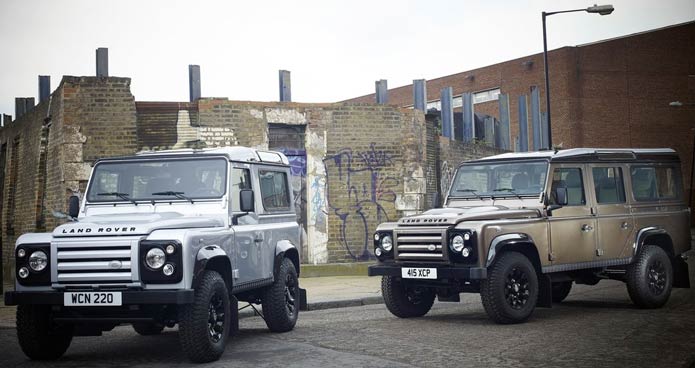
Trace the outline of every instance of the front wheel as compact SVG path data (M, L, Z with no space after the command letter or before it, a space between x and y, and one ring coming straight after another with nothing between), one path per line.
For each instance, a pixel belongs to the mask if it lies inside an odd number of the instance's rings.
M52 324L50 314L50 306L32 305L20 305L17 307L16 322L17 334L20 346L27 357L34 360L52 360L57 359L63 355L70 345L73 335L73 331L72 326L66 325L59 326Z
M200 284L196 290L193 303L182 306L179 310L179 340L183 351L192 362L201 363L215 361L221 356L225 348L231 322L230 304L227 286L220 274L214 271L205 271Z
M481 297L483 305L490 319L497 323L504 324L520 323L526 321L531 315L537 303L539 289L536 271L529 260L519 252L506 252L500 254L488 271L488 278L481 282Z
M394 315L401 318L421 317L428 313L432 306L435 298L435 293L432 289L421 287L409 287L404 284L402 278L391 276L383 276L381 285L383 298L387 309Z
M262 305L264 318L267 326L272 332L284 332L291 331L297 322L299 310L299 286L297 272L293 262L289 258L284 258L274 283L266 289L262 298Z
M644 245L641 250L635 262L627 268L627 287L629 295L634 304L642 308L658 308L664 305L667 301L671 293L673 280L673 269L671 261L667 253L661 247L650 245Z

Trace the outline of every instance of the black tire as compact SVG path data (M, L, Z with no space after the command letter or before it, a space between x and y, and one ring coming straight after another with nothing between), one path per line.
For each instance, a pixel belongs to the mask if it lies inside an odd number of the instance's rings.
M60 358L66 351L70 345L73 335L73 328L69 325L55 326L51 321L51 314L49 306L34 305L18 305L16 315L17 323L16 325L18 338L20 346L25 355L31 359L36 360L52 360Z
M133 328L138 334L144 336L157 335L161 333L164 329L164 325L157 323L133 323Z
M383 298L387 308L393 315L402 318L421 317L428 313L434 303L435 293L432 289L421 287L409 287L405 285L400 277L392 276L383 276L381 284Z
M297 272L293 263L290 259L284 258L274 283L264 291L262 299L262 306L263 314L267 327L274 332L284 332L291 331L297 322L300 305L299 290L299 286Z
M652 245L644 245L641 250L634 263L627 268L627 287L629 295L634 304L642 308L658 308L664 305L668 300L672 289L673 279L673 266L670 258L666 252L660 247Z
M484 307L490 319L499 324L508 324L525 322L531 315L534 310L538 300L539 286L536 272L530 261L522 254L515 252L505 252L500 254L488 270L488 277L481 282L481 299Z
M562 282L552 283L552 301L555 303L561 303L568 296L570 292L572 287L573 281L564 281Z
M196 290L193 303L181 306L179 310L179 340L183 351L192 362L201 363L215 361L223 354L228 337L228 333L231 323L231 318L229 296L227 287L221 275L214 271L205 271L199 286Z

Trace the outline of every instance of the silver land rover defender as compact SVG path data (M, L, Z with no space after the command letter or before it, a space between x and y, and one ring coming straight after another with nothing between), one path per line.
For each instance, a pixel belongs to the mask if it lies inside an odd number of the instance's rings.
M17 333L21 349L31 359L54 359L63 355L75 335L96 336L123 323L131 323L138 334L151 335L178 324L181 349L194 363L217 360L224 351L227 338L238 327L236 300L262 304L263 316L269 329L278 332L293 330L300 306L299 271L299 230L288 180L290 173L287 159L283 154L239 147L196 150L177 150L141 153L131 157L103 159L96 161L81 206L77 197L71 197L69 215L72 221L58 227L51 233L23 234L16 242L16 289L5 294L6 305L17 305Z
M441 301L459 301L460 292L479 292L487 315L496 323L518 323L528 319L536 306L549 307L555 302L561 302L569 293L573 283L594 285L604 278L625 281L631 300L640 307L656 308L665 304L673 287L690 287L685 252L691 250L690 211L683 197L679 158L672 149L567 149L569 150L503 154L461 164L457 170L443 208L379 225L374 236L374 252L379 262L369 268L369 276L382 275L382 291L388 311L399 317L416 317L428 313L436 296Z

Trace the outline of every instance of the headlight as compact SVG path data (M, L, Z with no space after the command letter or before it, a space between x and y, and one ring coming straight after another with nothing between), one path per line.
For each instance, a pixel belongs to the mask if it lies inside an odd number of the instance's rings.
M165 254L163 250L156 247L149 250L146 255L146 262L149 267L153 269L158 269L164 265L165 261Z
M456 235L452 238L451 243L451 249L458 253L459 252L464 248L464 237L460 235Z
M29 265L31 269L38 272L43 270L46 268L48 261L47 263L48 258L45 252L39 250L32 253L29 258Z
M393 246L393 244L391 236L387 235L386 235L382 238L381 242L381 246L386 252L390 252Z

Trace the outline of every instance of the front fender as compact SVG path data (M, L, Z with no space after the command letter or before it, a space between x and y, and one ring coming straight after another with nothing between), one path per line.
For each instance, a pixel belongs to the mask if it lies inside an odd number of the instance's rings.
M486 268L491 266L495 258L499 252L502 248L509 245L520 244L524 244L533 243L533 239L526 234L522 233L510 233L497 236L492 241L488 250L486 265L485 266Z
M224 268L222 271L222 276L227 277L231 276L231 264L228 255L223 249L216 245L209 245L201 248L196 255L193 274L192 286L193 290L197 288L208 265L213 259L220 263ZM231 281L231 278L225 281Z
M288 258L292 261L299 276L300 270L299 254L296 247L293 243L288 240L281 240L276 244L274 264L274 278L277 279L277 275L279 271L281 265L284 258Z

